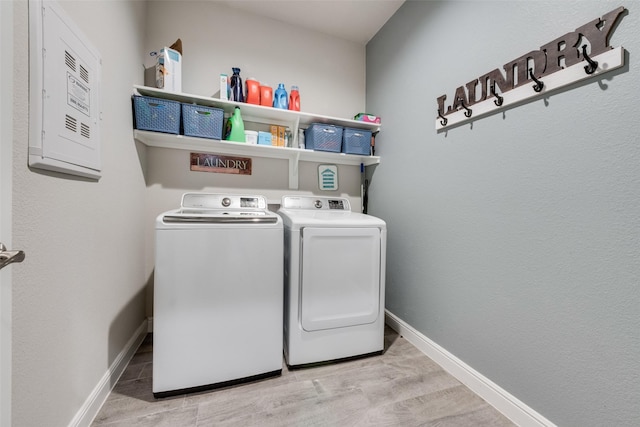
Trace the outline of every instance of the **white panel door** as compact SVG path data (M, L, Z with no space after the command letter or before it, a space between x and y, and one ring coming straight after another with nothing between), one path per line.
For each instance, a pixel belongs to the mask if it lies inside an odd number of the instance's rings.
M302 263L300 300L300 313L301 325L305 331L312 331L374 323L379 315L380 293L380 277L381 233L378 228L307 228L302 229Z

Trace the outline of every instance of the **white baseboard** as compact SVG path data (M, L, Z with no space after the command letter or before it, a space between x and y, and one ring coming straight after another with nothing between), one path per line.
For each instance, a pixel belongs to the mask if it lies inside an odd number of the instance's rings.
M148 330L148 321L146 318L141 325L136 330L94 389L88 397L69 425L69 427L89 427L109 395L112 389L130 361L141 343L144 339Z
M400 334L412 344L457 379L499 411L517 425L523 427L556 427L554 424L484 376L412 327L386 309L386 324Z

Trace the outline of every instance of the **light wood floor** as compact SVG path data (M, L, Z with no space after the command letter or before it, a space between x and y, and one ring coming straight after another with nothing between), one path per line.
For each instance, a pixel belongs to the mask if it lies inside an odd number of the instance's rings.
M93 422L92 427L136 426L198 427L203 426L281 427L288 426L302 427L313 426L341 427L352 426L453 426L470 427L489 426L493 427L514 426L511 422L387 326L385 333L385 351L382 355L304 369L288 370L284 362L282 376L206 392L159 399L154 399L151 388L152 376L152 334L147 336Z

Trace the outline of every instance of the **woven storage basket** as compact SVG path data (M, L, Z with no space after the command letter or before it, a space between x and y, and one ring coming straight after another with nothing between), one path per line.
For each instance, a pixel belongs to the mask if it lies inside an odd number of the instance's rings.
M182 103L182 112L183 134L186 136L190 136L222 140L223 119L224 113L222 109Z
M351 128L344 128L342 151L347 154L370 155L371 147L371 140L372 132L367 130Z
M133 95L134 117L134 126L136 129L160 132L174 134L180 134L180 116L181 110L179 102L150 97Z
M305 148L320 151L341 152L343 128L342 127L328 124L318 123L312 123L305 132Z

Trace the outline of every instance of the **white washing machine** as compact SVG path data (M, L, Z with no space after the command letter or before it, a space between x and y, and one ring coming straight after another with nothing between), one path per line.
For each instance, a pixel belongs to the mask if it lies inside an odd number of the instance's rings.
M386 248L386 223L379 218L351 211L348 199L342 198L284 196L278 213L284 221L285 245L285 278L284 353L287 364L294 367L309 364L383 352L384 344L384 311Z
M158 215L156 222L156 248L154 294L153 393L157 397L219 386L280 374L282 369L283 321L283 224L280 217L267 209L267 201L263 196L187 193L182 196L181 208Z

